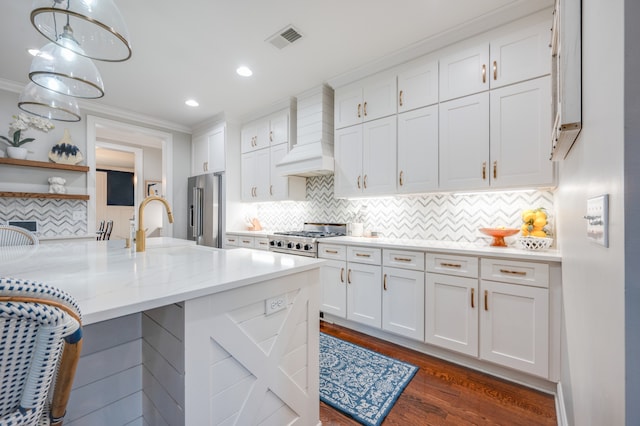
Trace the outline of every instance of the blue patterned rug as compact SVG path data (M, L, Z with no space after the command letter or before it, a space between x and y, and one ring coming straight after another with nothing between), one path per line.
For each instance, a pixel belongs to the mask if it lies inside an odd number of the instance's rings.
M416 366L396 360L326 334L320 332L320 399L327 404L343 412L365 425L377 426L381 424L399 396L418 370Z

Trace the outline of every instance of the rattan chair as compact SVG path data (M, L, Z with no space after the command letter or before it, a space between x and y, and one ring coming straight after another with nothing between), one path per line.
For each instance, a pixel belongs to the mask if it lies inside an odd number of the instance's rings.
M20 227L9 225L0 225L0 246L8 246L31 245L38 245L38 239L36 235L30 231Z
M77 304L71 296L53 287L29 281L9 278L0 278L0 396L0 426L25 425L61 425L65 412L82 344L81 315Z

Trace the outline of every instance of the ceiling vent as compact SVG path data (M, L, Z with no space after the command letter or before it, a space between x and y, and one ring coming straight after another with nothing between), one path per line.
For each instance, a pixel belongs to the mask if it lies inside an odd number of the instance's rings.
M302 34L298 31L291 25L289 25L268 38L266 41L270 43L278 49L282 49L287 46L293 43L302 37Z

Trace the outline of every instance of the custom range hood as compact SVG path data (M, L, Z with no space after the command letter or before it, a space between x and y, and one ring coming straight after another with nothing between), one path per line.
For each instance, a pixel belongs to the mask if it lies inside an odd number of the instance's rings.
M334 170L333 145L333 125L334 103L333 90L325 84L312 90L305 92L297 97L297 140L288 153L276 166L276 172L283 176L302 176L306 177L333 174Z

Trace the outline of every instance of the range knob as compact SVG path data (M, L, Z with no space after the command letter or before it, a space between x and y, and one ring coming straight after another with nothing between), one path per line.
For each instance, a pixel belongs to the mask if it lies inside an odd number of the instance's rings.
M281 247L283 246L283 242L281 241L277 241L276 243L277 247Z
M309 244L305 244L304 246L304 250L307 251L311 250L312 246Z
M292 247L293 249L294 244L292 242L288 242L287 244L287 248L291 249Z
M297 243L295 247L297 250L300 250L302 246L301 243Z
M272 241L269 241L270 246L275 246L275 240L270 240Z

